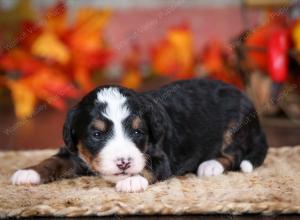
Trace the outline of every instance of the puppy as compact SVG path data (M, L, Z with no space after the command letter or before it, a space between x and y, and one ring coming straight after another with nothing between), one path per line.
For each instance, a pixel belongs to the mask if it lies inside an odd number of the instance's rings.
M263 163L268 147L265 136L260 126L256 111L247 97L237 89L219 81L195 79L175 82L159 89L143 93L138 93L132 90L118 86L105 86L99 87L89 93L74 107L69 111L63 129L63 137L65 144L57 154L43 161L37 165L16 171L11 178L12 183L16 185L25 184L37 184L46 183L63 178L72 178L85 175L99 175L104 179L115 184L117 192L139 192L145 190L150 184L167 179L173 176L183 175L187 173L195 173L199 176L214 176L219 175L229 170L239 170L248 173Z

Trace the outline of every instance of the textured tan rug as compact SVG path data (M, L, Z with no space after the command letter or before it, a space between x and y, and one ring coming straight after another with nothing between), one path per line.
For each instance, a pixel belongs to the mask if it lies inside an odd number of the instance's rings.
M264 165L250 174L232 172L216 177L198 178L192 174L158 183L149 187L145 193L117 193L111 185L96 177L85 177L69 180L65 180L37 186L12 186L9 182L9 177L14 170L33 164L53 154L53 150L9 152L0 152L0 217L17 216L66 216L109 215L118 214L122 215L131 214L197 214L220 213L240 214L245 213L261 213L265 214L284 213L300 213L300 146L291 148L287 147L276 149L270 149L267 159Z

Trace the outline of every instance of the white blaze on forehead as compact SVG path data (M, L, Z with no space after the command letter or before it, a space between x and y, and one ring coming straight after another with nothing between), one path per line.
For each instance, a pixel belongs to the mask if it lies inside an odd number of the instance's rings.
M125 104L126 102L126 97L120 93L119 89L114 87L109 87L111 88L107 88L103 89L97 93L97 100L100 102L107 103L107 107L103 115L114 122L119 122L123 120L127 117L129 116L129 111Z
M113 122L114 130L114 138L116 138L121 139L119 138L125 139L125 132L123 128L122 123L129 115L130 113L126 105L125 106L126 101L126 97L120 93L119 89L114 87L109 87L111 88L105 88L98 92L97 96L97 100L100 102L106 103L107 105L105 111L102 113L105 117Z
M109 175L120 172L116 165L116 160L121 157L125 158L133 158L131 166L128 170L129 173L133 173L140 172L143 168L145 164L144 160L143 155L130 138L126 134L125 130L122 123L130 114L129 110L126 105L127 98L122 94L120 93L119 89L114 87L113 87L103 89L97 93L97 101L107 104L106 108L102 114L105 117L113 122L113 133L112 137L108 140L104 148L100 151L101 163L101 169L100 171L102 174Z

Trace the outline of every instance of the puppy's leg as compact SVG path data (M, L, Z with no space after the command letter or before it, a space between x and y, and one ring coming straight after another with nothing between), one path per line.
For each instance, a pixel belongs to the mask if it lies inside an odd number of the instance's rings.
M220 175L226 171L228 170L232 170L236 165L241 163L240 159L241 157L241 153L238 149L233 153L229 152L221 152L219 157L218 157L214 159L208 160L201 163L198 168L197 173L198 176L215 176Z
M252 121L235 131L228 130L224 134L222 147L219 156L215 158L217 159L205 161L199 165L197 174L200 176L214 176L222 174L225 170L240 170L245 173L251 173L255 167L260 166L263 162L267 152L268 146L265 137L263 133L260 129L257 119L252 119Z
M71 157L68 153L64 152L63 153L64 149L61 149L59 153L49 158L34 166L29 167L21 170L16 171L12 176L11 179L12 184L16 185L31 184L38 184L50 182L58 179L65 178L70 178L76 176L75 166L73 161Z
M236 163L240 163L242 151L241 150L238 146L240 142L241 141L238 141L234 140L234 135L231 128L233 124L231 124L227 130L223 133L222 146L219 153L216 157L215 159L208 160L201 163L198 168L197 173L198 176L214 176L221 175L224 171L229 170L235 167Z

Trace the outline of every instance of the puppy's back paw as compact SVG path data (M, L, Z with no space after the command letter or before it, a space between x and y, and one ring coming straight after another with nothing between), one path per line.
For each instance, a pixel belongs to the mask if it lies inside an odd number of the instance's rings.
M201 163L198 168L197 173L198 176L215 176L220 175L224 172L224 168L222 164L216 160L209 160Z
M242 172L246 173L250 173L252 172L254 168L251 162L247 160L243 160L240 165L240 168Z
M42 183L41 182L41 178L40 176L35 170L31 169L26 169L28 170L19 170L14 173L11 178L11 183L14 185L24 185L29 184L29 185L33 184L33 185Z

